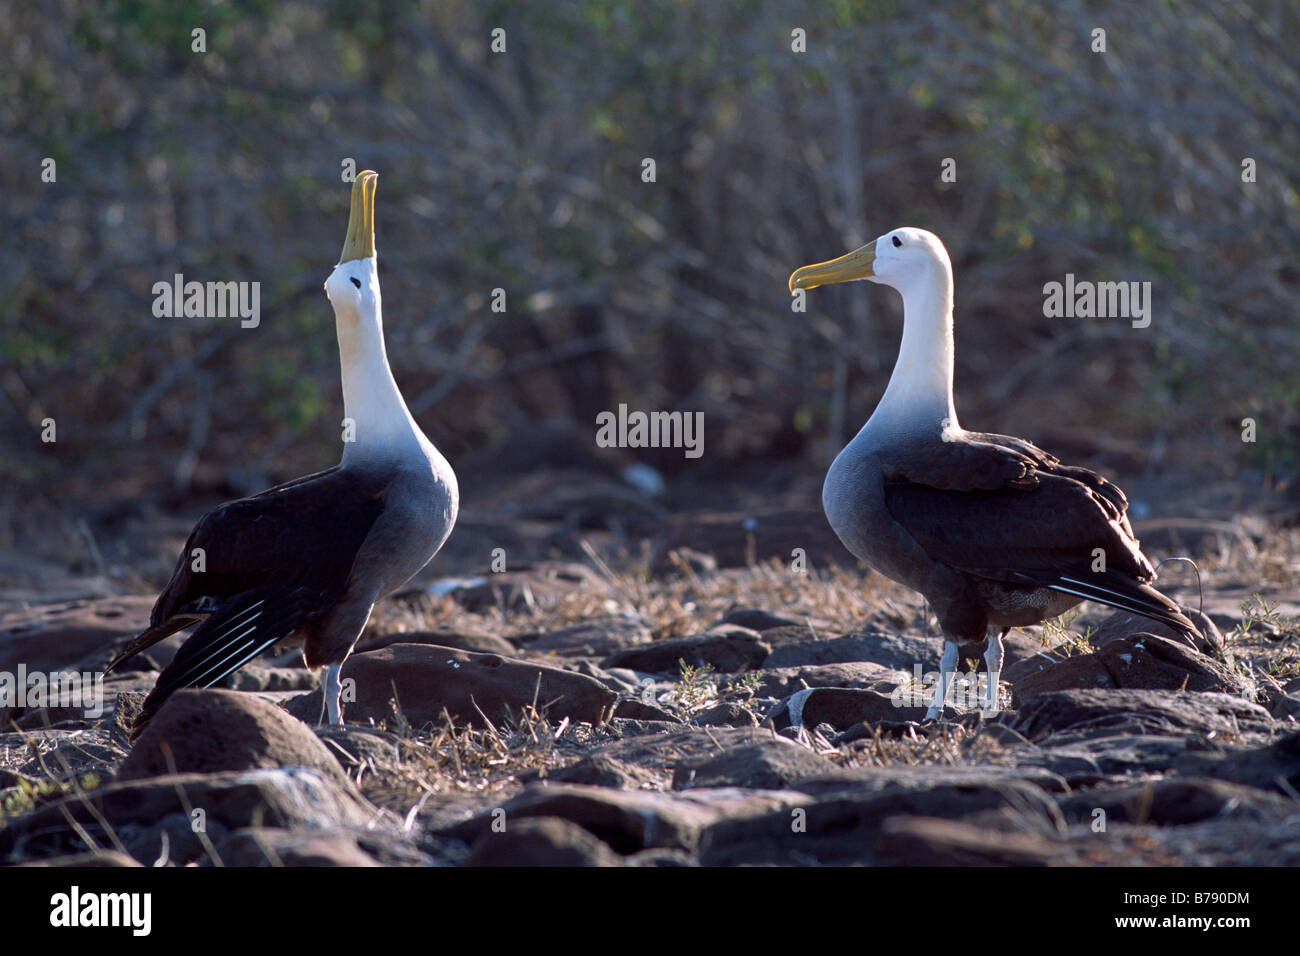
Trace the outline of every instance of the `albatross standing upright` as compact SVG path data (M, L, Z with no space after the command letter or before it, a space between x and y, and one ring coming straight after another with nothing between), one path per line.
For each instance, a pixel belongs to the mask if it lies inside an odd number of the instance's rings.
M899 228L842 257L796 269L789 279L789 292L863 278L895 288L903 298L904 326L898 358L884 395L869 420L832 463L823 486L823 506L830 525L849 551L882 574L920 592L931 604L946 639L935 696L925 719L940 716L961 643L987 641L985 707L996 710L1003 637L1011 627L1040 623L1087 599L1158 620L1189 636L1197 634L1192 623L1173 602L1150 586L1156 573L1140 549L1126 515L1127 499L1118 487L1088 469L1061 465L1057 459L1024 439L966 431L958 424L953 397L953 284L950 258L938 237L920 228Z
M458 512L458 487L452 468L417 425L398 390L386 356L374 241L374 201L378 174L365 170L353 183L349 228L341 259L323 286L335 313L346 419L356 440L346 440L340 465L221 506L201 518L186 543L172 577L152 609L150 627L114 657L108 670L178 630L199 624L160 675L135 724L137 734L172 692L185 687L210 687L273 644L302 644L307 667L324 669L324 704L330 724L341 723L339 670L363 631L376 602L403 584L432 559L450 533Z

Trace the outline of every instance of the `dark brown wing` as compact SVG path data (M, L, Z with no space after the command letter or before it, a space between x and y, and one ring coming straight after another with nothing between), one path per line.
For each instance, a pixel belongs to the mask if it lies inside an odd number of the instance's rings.
M1061 464L1058 459L1029 442L1015 437L986 433L967 433L983 443L1000 446L1038 459L1037 469L1070 478L1081 483L1108 501L1114 506L1123 529L1129 537L1134 536L1126 514L1128 504L1127 497L1119 487L1102 476L1086 468Z
M155 705L180 686L210 686L274 642L309 624L331 608L345 591L357 553L383 509L383 495L388 483L336 467L218 507L200 519L183 550L171 580L154 606L150 628L115 656L108 670L178 629L203 621L162 674L150 699Z
M974 434L972 444L961 441L927 446L913 469L911 453L896 456L896 473L885 484L885 503L891 515L932 559L974 576L1006 583L1047 587L1162 620L1180 629L1195 630L1172 602L1147 585L1156 577L1132 533L1125 512L1127 501L1118 487L1087 469L1065 466L1028 442L1006 436ZM918 477L932 478L948 466L940 487ZM1034 463L1024 475L1017 472L1030 461ZM1000 485L995 484L998 473L1006 476Z
M943 490L912 482L888 482L885 487L886 504L894 520L906 529L933 559L973 574L1009 582L1089 568L1101 553L1107 565L1143 583L1152 579L1152 571L1133 539L1123 533L1116 519L1119 514L1111 502L1073 478L1039 470L1034 487L1011 486L993 490L959 491Z
M205 598L222 597L275 581L290 585L306 581L343 587L356 554L382 509L382 498L388 479L368 478L363 474L334 467L220 506L200 519L181 553L171 581L156 603L150 618L153 627L179 614L185 614ZM195 549L201 549L204 569L196 572Z
M1006 437L965 432L960 440L903 444L897 450L879 449L876 454L882 465L886 481L901 481L917 483L934 489L958 491L993 490L1008 487L1033 488L1039 470L1056 464L1056 459L1027 442Z

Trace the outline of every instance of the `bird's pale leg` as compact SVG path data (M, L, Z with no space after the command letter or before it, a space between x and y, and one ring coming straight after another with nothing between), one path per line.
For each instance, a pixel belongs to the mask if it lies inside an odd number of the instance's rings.
M328 723L332 725L342 725L340 704L341 690L340 675L341 665L326 665L323 683L324 700L323 702L328 712Z
M944 652L941 659L939 679L936 685L933 701L925 716L925 720L932 720L941 716L945 699L958 661L958 647L956 643L945 640Z
M984 703L986 711L996 712L998 708L998 691L1000 675L1004 658L1004 649L1002 637L1007 632L1003 632L990 635L987 639L986 651L984 657L988 673L987 678L988 684L986 690Z

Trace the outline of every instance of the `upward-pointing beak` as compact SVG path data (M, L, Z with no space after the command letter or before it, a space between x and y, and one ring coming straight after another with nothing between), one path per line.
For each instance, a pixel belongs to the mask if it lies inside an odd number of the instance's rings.
M812 289L820 286L874 276L873 266L875 257L875 240L852 252L833 260L804 266L794 271L789 278L788 286L791 294L800 289Z
M374 235L374 204L378 175L375 171L367 170L357 175L352 187L350 219L346 238L339 264L375 256Z

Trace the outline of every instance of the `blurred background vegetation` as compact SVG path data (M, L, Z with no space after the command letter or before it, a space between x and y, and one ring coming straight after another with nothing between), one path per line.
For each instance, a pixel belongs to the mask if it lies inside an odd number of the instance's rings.
M967 427L1018 434L1117 475L1182 475L1294 488L1300 445L1297 294L1300 7L1291 2L752 2L265 2L0 0L0 124L4 270L0 270L0 506L20 511L39 499L90 510L148 498L176 504L247 492L336 462L342 409L332 315L321 287L343 244L349 191L340 178L343 160L380 171L377 223L389 353L412 411L460 471L466 506L474 506L474 474L567 455L593 456L596 412L618 406L705 412L705 457L693 462L676 450L622 453L655 466L668 479L670 508L710 485L815 497L827 461L875 407L896 354L902 308L893 291L857 284L820 290L794 315L784 283L793 267L838 255L900 224L931 228L948 244L956 271L958 408ZM1153 282L1154 321L1142 331L1119 319L1045 319L1042 286L1071 272L1084 279ZM178 272L190 280L261 281L262 326L245 331L236 319L155 319L151 287ZM1258 420L1258 442L1241 442L1244 417ZM43 158L57 161L57 183L40 182ZM193 28L205 28L207 53L190 52ZM57 421L57 443L40 442L44 418ZM490 52L491 30L505 29L506 53ZM792 29L806 30L807 53L792 53ZM507 290L507 312L490 310L495 287ZM643 158L655 159L657 182L641 181ZM1095 27L1106 29L1106 53L1091 51ZM1245 157L1256 161L1257 182L1241 181ZM956 183L939 178L947 157L956 160Z

